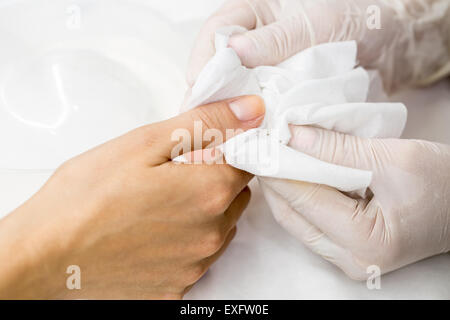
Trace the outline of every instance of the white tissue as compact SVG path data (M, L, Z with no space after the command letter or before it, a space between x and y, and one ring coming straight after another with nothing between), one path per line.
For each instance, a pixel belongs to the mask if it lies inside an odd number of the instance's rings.
M353 191L367 188L371 183L372 172L339 166L324 162L293 149L287 146L291 136L288 124L314 126L368 138L400 137L405 125L407 116L405 105L398 103L367 103L370 83L368 72L361 67L356 68L357 44L353 41L322 44L305 50L288 59L277 66L263 66L250 69L244 67L235 51L227 46L229 35L244 31L240 27L225 28L216 34L216 53L201 72L193 88L187 108L192 109L199 105L242 95L260 95L264 99L266 106L266 117L261 127L247 132L227 141L221 148L228 164L259 176L274 177L328 185L343 191Z

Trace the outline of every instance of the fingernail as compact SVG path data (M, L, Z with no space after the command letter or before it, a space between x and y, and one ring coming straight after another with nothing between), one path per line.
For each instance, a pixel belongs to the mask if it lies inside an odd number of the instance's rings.
M265 113L265 107L264 102L262 98L258 96L243 96L234 100L229 103L229 107L236 117L238 119L241 121L248 121L256 119L263 116Z
M291 140L288 145L299 151L310 153L314 151L314 149L317 145L317 141L318 135L317 131L314 128L302 126L291 126L291 130L292 136Z

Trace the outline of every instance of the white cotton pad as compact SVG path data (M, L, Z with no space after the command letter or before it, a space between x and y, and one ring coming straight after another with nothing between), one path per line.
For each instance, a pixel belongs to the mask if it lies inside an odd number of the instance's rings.
M356 66L357 47L354 41L322 44L305 50L288 59L277 66L262 66L251 69L244 67L235 51L228 47L228 37L234 33L246 31L239 27L231 27L218 31L216 35L216 53L200 74L192 90L192 96L187 108L193 108L198 105L241 95L256 94L264 98L266 105L266 116L261 127L247 132L228 141L221 147L228 164L259 176L296 180L328 185L343 191L354 191L366 189L370 184L372 176L371 172L336 165L324 162L297 151L287 146L291 138L289 124L315 126L363 137L400 137L406 122L407 114L405 106L399 103L371 103L367 102L371 80L367 71Z

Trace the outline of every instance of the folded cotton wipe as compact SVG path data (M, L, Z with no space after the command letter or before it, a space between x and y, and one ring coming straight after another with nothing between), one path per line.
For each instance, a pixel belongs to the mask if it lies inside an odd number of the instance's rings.
M397 103L366 103L370 82L368 72L361 67L356 68L357 45L354 41L322 44L305 50L288 59L277 66L263 66L250 69L244 67L235 51L228 47L228 37L234 33L243 32L242 28L232 27L216 32L216 53L201 72L192 90L192 94L188 104L188 110L199 105L243 95L259 95L264 99L266 106L266 114L262 127L248 131L229 140L220 147L228 164L259 176L274 177L328 185L343 191L353 191L367 188L370 184L372 176L371 172L330 164L297 151L287 146L291 136L289 124L314 126L363 137L400 137L406 122L407 114L405 105Z

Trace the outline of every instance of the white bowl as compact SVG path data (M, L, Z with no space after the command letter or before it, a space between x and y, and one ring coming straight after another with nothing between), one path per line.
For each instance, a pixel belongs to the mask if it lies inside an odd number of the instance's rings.
M142 1L122 0L16 0L12 1L0 1L0 38L2 42L0 59L0 217L23 202L44 183L53 170L66 160L99 144L139 126L164 119L176 114L185 91L184 76L182 71L187 51L186 45L169 21L157 14Z

